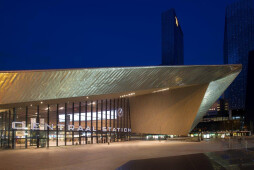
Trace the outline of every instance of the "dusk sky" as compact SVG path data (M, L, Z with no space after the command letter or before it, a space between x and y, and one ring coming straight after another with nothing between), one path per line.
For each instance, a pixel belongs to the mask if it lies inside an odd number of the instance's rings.
M15 1L9 0L0 0L0 70L54 69L55 68L75 68L98 67L125 66L136 66L159 65L161 62L161 12L174 7L184 35L184 62L186 65L223 64L223 47L225 7L234 0L157 0L144 0L88 1L82 0L78 1L72 0L35 0L27 1L19 0Z

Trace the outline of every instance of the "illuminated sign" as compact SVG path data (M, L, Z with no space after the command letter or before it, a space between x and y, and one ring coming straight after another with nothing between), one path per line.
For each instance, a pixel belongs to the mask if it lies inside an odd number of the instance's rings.
M117 112L118 113L118 117L122 117L123 116L123 112L122 108L119 108Z
M50 128L48 129L52 130L54 129L54 125L53 124L49 125L47 123L43 124L32 122L31 125L31 130L38 130ZM106 127L102 127L102 131L107 132L131 132L131 129L129 128L118 128ZM25 126L25 122L12 122L12 129L21 130L25 130L29 129ZM81 127L83 126L78 126L78 128L76 128L76 131L96 131L95 127L93 125L92 129L88 126L85 128ZM74 125L67 125L68 132L69 131L74 131L75 129ZM64 130L62 129L66 126L63 124L57 124L57 128L60 130Z

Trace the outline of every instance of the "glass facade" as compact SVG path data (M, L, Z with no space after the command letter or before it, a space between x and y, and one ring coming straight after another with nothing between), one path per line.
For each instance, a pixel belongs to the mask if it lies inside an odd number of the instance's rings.
M5 110L0 113L1 148L10 148L14 149L23 148L35 148L55 146L60 146L75 145L114 142L128 140L131 132L129 101L129 98L117 98L115 99L107 99L90 101L70 102L55 104L46 104L32 105L21 107L16 107Z
M162 65L183 65L184 63L184 54L183 47L184 49L183 42L183 33L181 29L181 27L179 23L174 9L170 9L170 10L163 12L161 16L162 28Z
M239 1L230 5L226 9L225 25L224 42L224 64L242 64L242 71L225 93L225 97L229 102L229 108L233 110L236 109L245 109L246 91L247 80L248 58L248 52L254 49L254 0L239 0Z

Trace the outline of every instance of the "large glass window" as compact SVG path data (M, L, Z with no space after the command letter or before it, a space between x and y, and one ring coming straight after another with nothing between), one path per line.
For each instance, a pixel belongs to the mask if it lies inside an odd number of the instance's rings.
M123 130L130 127L130 123L129 116L128 99L101 99L99 100L77 102L69 102L49 105L45 102L41 102L38 104L31 104L26 106L11 108L8 110L0 113L0 134L1 138L0 142L2 148L31 148L53 146L74 145L83 144L102 143L123 140L127 140L129 133ZM12 128L12 122L16 122L14 128Z
M27 143L28 148L33 148L37 147L37 134L36 130L34 130L36 127L37 119L38 115L37 110L37 106L32 104L28 106L28 115L27 119L28 123L27 122L28 133L27 131L28 135L27 136L29 137Z
M49 125L51 128L49 128L49 146L56 146L57 138L57 131L56 133L57 129L57 106L55 103L54 105L50 105L49 108ZM52 125L53 126L53 130L52 127Z
M59 115L58 128L58 146L65 145L65 105L66 104L62 103L60 104L59 105L58 111Z

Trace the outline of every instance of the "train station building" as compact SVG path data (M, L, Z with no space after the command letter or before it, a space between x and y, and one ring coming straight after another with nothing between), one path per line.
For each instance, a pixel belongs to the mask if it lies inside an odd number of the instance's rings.
M160 66L138 67L96 68L51 70L7 71L0 71L0 123L1 147L14 149L22 148L26 148L89 144L124 141L130 140L132 136L153 134L154 135L187 135L193 129L206 113L213 104L223 93L241 71L241 65L206 65L200 66Z

